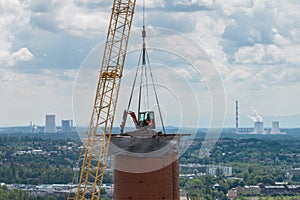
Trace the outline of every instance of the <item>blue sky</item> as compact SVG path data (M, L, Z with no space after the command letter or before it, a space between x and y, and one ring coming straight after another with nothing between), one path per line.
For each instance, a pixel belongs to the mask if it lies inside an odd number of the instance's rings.
M172 47L165 44L160 46L169 49L180 49L186 52L196 50L186 43L184 38L189 38L205 52L215 66L214 70L203 68L200 76L195 76L193 70L175 57L169 64L162 59L152 59L157 67L158 79L165 79L164 86L172 89L183 87L182 81L188 81L187 87L192 87L191 91L183 89L175 95L179 97L181 108L185 113L185 120L169 118L169 125L176 125L179 120L182 126L207 126L211 117L210 100L213 88L217 88L220 81L214 81L216 77L221 79L226 93L225 102L226 111L225 126L234 126L234 108L236 99L240 100L240 108L242 125L251 126L251 121L246 115L253 115L252 108L256 109L261 116L266 119L266 127L273 120L282 120L281 127L300 127L300 67L300 2L296 0L279 1L238 0L148 0L146 4L146 24L149 30L147 43L148 47L157 47L173 37L174 43ZM0 125L27 125L30 121L43 126L45 113L53 113L57 115L57 123L60 124L59 120L73 118L72 101L73 88L77 73L84 60L92 49L104 40L107 30L111 1L105 0L68 0L64 1L54 0L43 1L37 0L11 0L0 2L0 27L1 31L0 42ZM138 29L141 25L141 9L142 1L137 0L137 4L133 27ZM138 48L139 30L132 34L133 38L129 48L132 50ZM188 57L186 61L200 66L204 65L199 58ZM181 75L176 79L170 79L168 70ZM176 115L165 105L164 116ZM128 65L135 65L134 52L128 59ZM126 96L127 84L130 85L130 78L124 82L123 96ZM193 120L200 112L204 123ZM195 92L197 99L190 103ZM162 103L168 104L168 101L161 97ZM88 101L92 102L93 98L89 99L82 95ZM81 73L89 70L82 68ZM210 89L205 88L205 81ZM131 72L129 67L125 72ZM157 54L153 51L153 58ZM217 76L212 72L218 72ZM196 107L197 112L193 113Z

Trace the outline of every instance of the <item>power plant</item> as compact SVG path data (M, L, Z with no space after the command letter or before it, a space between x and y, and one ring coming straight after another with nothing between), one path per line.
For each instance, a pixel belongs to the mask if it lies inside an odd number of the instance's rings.
M279 126L279 122L277 121L273 121L271 130L267 130L264 128L264 124L263 119L257 112L255 109L252 109L255 115L254 116L248 115L248 119L249 117L251 119L253 123L253 127L251 127L243 128L239 127L239 109L238 100L236 100L235 112L235 116L236 124L235 122L236 127L236 131L235 132L239 134L286 134L285 132L281 132Z

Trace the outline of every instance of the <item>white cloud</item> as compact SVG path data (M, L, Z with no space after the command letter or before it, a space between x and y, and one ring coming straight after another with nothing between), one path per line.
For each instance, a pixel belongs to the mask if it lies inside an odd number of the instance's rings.
M0 13L1 11L0 19L0 30L1 34L0 39L0 63L2 66L13 65L17 59L21 58L22 59L29 59L29 52L26 52L26 49L21 49L21 51L17 53L18 52L13 53L12 49L14 49L14 44L18 39L16 35L21 29L28 26L30 17L29 13L25 8L27 5L25 1L23 5L18 0L14 0L6 2L0 1Z
M278 63L283 61L284 59L282 55L281 49L274 45L255 44L254 46L250 47L246 46L239 49L234 55L235 63L248 64L273 64Z
M32 60L34 56L28 49L29 48L24 47L26 48L22 48L17 51L11 54L13 55L11 55L12 59L13 59L17 61L28 61Z
M85 37L94 37L106 33L106 27L108 27L108 21L110 13L108 12L109 10L105 11L89 9L84 7L80 7L70 3L66 3L59 9L61 9L58 14L57 19L57 23L59 28L74 35Z
M176 0L174 1L173 1L175 6L181 5L186 6L198 5L199 6L206 6L208 7L213 5L214 3L214 1L212 0Z
M44 125L44 114L51 112L57 114L59 118L72 118L72 94L74 79L65 79L63 74L70 72L46 70L40 73L20 73L11 71L9 67L5 69L0 69L0 94L6 94L2 96L0 100L1 108L1 112L5 113L5 115L1 115L0 118L1 124L17 125L29 123L30 120L39 125Z
M300 63L300 43L296 43L288 46L286 46L282 49L282 53L283 52L287 62L288 63L294 64L291 66L295 66L299 67Z
M62 75L67 78L70 79L76 80L75 79L77 74L77 70L72 69L68 69L68 70L63 71Z
M33 60L34 56L32 52L26 47L24 47L14 52L10 52L9 50L0 51L0 55L1 61L0 63L4 65L4 67L10 67L15 65L16 63L21 62L25 62Z
M237 69L231 72L230 73L229 77L228 77L231 81L235 81L239 82L240 81L244 81L251 78L252 76L252 74L246 70L242 68L237 68Z
M145 3L146 10L148 8L161 8L165 7L166 3L165 4L165 0L146 0ZM136 4L140 6L143 6L143 1L137 1Z
M273 76L277 83L280 83L280 85L285 85L290 83L294 84L295 82L299 82L300 80L300 69L296 68L285 68L280 72L278 73L274 73Z
M273 34L274 44L276 44L280 46L284 46L289 45L293 42L291 41L287 38L286 38L282 35L280 34L276 28L272 28Z

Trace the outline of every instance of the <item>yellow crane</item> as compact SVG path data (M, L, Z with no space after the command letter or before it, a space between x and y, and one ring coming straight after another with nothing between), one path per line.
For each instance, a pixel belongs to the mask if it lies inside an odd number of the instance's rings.
M117 102L122 74L127 50L128 42L132 23L136 0L114 0L110 20L99 77L92 114L86 136L87 136L85 149L83 155L79 155L82 159L80 168L78 184L75 194L71 192L68 195L68 200L84 200L86 199L99 200L107 160L110 138L111 137ZM73 184L75 179L73 178Z

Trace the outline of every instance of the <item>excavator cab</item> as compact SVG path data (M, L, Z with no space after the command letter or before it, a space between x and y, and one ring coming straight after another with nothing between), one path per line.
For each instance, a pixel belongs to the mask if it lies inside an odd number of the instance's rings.
M155 129L155 118L154 111L146 111L144 112L140 112L138 115L138 123L139 127L143 127L147 126L151 128L151 129Z

